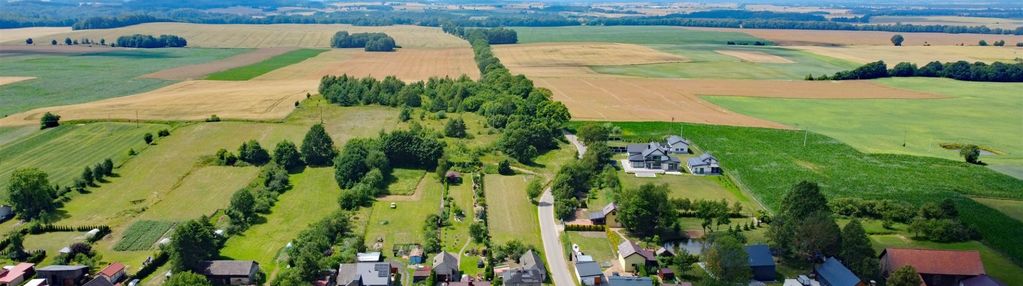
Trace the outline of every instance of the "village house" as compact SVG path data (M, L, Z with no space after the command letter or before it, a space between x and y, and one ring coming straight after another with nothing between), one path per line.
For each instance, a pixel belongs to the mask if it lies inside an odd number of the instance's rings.
M433 260L432 271L436 274L437 280L443 282L451 282L460 280L459 263L458 259L453 254L446 252L441 252L434 257Z
M591 260L589 261L576 261L575 266L577 279L581 285L590 286L598 286L607 285L607 281L598 263Z
M687 164L690 174L705 175L718 175L722 173L722 170L718 164L718 160L709 153L705 153L698 157L688 159Z
M203 275L215 285L254 285L257 281L257 276L259 272L259 264L254 261L230 260L214 260L202 262L201 270L199 274Z
M126 268L124 264L116 262L109 265L98 273L97 275L103 277L112 283L116 283L122 279L126 276L125 272Z
M667 138L666 142L668 147L672 153L679 154L687 154L691 151L689 147L691 143L687 140L679 136L672 135Z
M392 276L396 273L396 269L389 263L373 262L361 262L359 263L351 263L341 264L338 270L336 282L336 286L390 286L392 283Z
M532 250L527 250L518 260L518 266L507 270L502 273L502 281L504 285L515 286L537 286L542 284L546 279L546 269L541 258Z
M744 247L749 257L749 264L753 275L753 279L759 281L774 281L777 275L775 262L767 245L759 244L761 245L751 245Z
M617 220L617 206L612 202L603 207L600 211L592 212L589 215L589 219L593 225L605 225L609 227L621 227Z
M656 264L657 262L656 258L653 252L642 248L638 245L630 241L624 241L618 246L619 262L622 266L622 270L626 272L638 272L637 266L642 267L646 267L647 265Z
M30 263L20 263L13 266L6 266L0 269L0 286L11 286L20 285L24 281L26 277L29 277L35 273L34 268L34 264Z
M89 267L78 265L73 266L65 265L52 265L36 269L36 274L38 278L44 278L49 286L71 286L80 285L87 273Z
M681 162L677 157L670 155L671 151L670 147L664 146L657 142L651 142L646 144L630 144L627 148L629 165L633 168L669 171L678 171L680 166Z
M865 283L843 264L837 259L833 257L828 257L825 262L815 267L814 272L819 283L824 286L865 286Z
M977 276L986 274L979 252L975 250L966 251L950 250L935 250L913 249L887 248L879 254L882 276L886 277L899 268L906 265L913 266L920 275L925 285L930 286L957 286L963 281Z

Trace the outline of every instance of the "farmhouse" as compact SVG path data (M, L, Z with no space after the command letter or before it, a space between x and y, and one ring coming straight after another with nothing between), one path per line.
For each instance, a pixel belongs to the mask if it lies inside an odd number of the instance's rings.
M986 273L978 251L936 250L912 249L887 248L880 253L880 260L882 276L886 277L900 267L907 265L913 266L920 275L924 283L928 286L958 286L960 282Z
M754 280L763 281L774 281L776 278L776 273L775 264L769 248L767 245L759 244L761 245L751 245L744 247L749 257L749 264L751 268Z
M0 286L7 286L20 285L24 281L26 277L29 277L34 274L34 264L30 263L20 263L13 266L6 266L2 269L0 269Z
M351 263L341 264L338 270L336 285L341 286L391 286L391 276L397 272L389 263L373 263L363 262L361 263Z
M651 142L646 144L630 144L627 148L629 165L633 168L638 168L671 171L678 171L681 161L676 157L670 155L672 151L669 146L663 146L657 142Z
M861 279L857 277L854 273L844 266L840 261L833 257L829 257L819 266L815 267L814 272L818 281L824 286L865 286Z
M687 165L690 173L695 174L721 174L722 172L717 159L710 154L706 153L696 158L691 158L687 160Z
M37 269L36 268L37 277L45 279L48 285L53 286L66 286L79 285L82 281L87 273L89 267L83 266L52 265Z
M656 258L653 252L642 248L631 241L623 241L618 247L619 261L622 266L622 269L627 272L637 272L637 266L641 267L645 267L646 265L653 264L657 262Z
M616 218L617 214L617 209L616 204L612 202L605 206L599 211L593 212L589 214L589 220L595 225L606 225L609 227L621 227Z
M597 262L590 260L592 261L578 261L575 263L577 279L581 285L590 286L598 286L607 285L607 282L600 267Z
M459 280L459 261L455 256L447 252L441 252L434 257L433 260L432 270L436 275L438 281L450 282Z
M254 261L228 260L203 261L201 270L199 274L203 275L215 285L251 285L256 283L256 279L259 272L259 264Z

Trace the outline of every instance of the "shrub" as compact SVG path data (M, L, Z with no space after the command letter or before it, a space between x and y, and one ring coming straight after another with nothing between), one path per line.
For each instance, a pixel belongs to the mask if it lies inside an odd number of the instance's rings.
M43 129L55 127L59 126L59 124L60 116L49 112L48 112L44 114L40 120L40 125L41 123L40 129Z
M161 137L165 137L170 135L170 132L166 129L162 129L158 131L158 136Z

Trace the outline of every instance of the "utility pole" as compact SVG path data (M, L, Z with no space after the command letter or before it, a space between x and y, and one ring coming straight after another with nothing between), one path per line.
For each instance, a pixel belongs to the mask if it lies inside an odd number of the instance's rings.
M804 129L804 134L803 147L806 147L808 134L808 129Z

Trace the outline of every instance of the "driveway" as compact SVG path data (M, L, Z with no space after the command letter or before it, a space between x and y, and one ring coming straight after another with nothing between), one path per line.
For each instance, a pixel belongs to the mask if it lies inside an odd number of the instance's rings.
M568 140L571 143L575 146L578 152L578 157L581 159L586 151L588 149L587 148L582 142L578 140L577 136L573 134L566 131L563 131L564 135Z
M568 265L566 261L566 257L559 238L560 232L559 226L555 218L553 203L554 200L549 187L542 195L538 205L539 219L544 250L550 271L553 284L557 286L574 286L575 282Z

